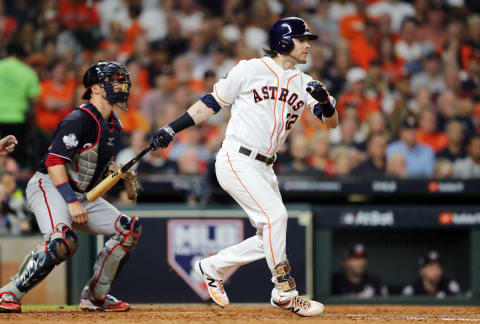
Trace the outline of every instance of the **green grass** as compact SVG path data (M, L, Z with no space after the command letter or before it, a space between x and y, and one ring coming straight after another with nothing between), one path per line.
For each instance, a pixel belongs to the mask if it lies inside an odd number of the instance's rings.
M27 310L46 309L76 309L79 307L75 305L23 305L22 303L22 309Z

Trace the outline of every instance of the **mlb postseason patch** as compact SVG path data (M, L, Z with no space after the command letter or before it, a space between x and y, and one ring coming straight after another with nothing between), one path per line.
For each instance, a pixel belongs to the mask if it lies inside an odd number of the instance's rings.
M65 135L62 139L67 149L69 149L73 147L76 147L79 143L77 139L75 134L73 133L72 133L68 135Z
M209 296L208 289L201 277L197 275L194 269L195 262L215 254L225 248L236 244L243 241L244 236L243 221L238 219L169 219L167 225L167 230L168 242L167 247L168 253L168 263L175 271L197 294L203 300L209 300ZM236 266L226 274L224 280L225 280L237 270Z

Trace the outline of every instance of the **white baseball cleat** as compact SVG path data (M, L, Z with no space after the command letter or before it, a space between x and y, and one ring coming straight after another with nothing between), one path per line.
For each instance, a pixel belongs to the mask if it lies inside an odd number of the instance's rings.
M221 307L225 307L229 304L229 300L227 295L224 289L223 280L217 280L213 278L204 272L203 267L202 269L201 261L195 262L194 269L198 274L204 281L208 289L209 294L211 298L217 305Z
M285 303L279 303L275 302L271 298L271 303L274 307L282 309L291 311L297 315L307 317L316 316L323 313L325 308L323 304L309 299L305 297L297 296Z

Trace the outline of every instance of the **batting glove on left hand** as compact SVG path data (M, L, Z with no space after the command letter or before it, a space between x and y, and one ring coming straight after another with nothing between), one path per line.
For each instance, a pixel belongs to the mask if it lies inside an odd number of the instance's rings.
M167 125L167 126L164 127L154 132L153 133L150 141L150 145L152 148L152 150L156 150L159 148L166 148L170 143L173 139L173 137L175 133L171 127Z
M329 93L324 84L319 81L315 80L313 80L309 82L308 81L306 91L315 99L320 103L323 104L327 103L329 99Z

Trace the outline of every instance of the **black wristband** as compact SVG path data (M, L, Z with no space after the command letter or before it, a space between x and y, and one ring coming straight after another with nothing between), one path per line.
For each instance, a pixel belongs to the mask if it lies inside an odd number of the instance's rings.
M327 100L327 102L323 104L320 103L322 110L322 115L327 118L331 117L334 115L335 111L335 107L331 104L330 100Z
M185 112L184 114L175 120L170 123L169 124L169 125L175 133L177 133L191 126L195 125L195 123L193 119L188 112Z

